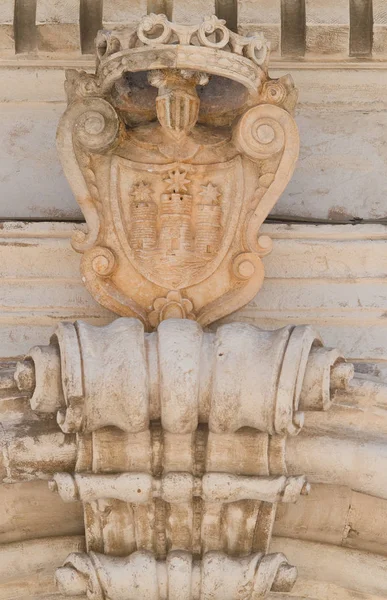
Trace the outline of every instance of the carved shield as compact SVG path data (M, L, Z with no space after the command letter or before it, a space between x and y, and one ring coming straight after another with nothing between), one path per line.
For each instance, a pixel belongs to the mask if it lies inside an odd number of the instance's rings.
M246 305L256 294L264 279L263 257L270 251L271 241L266 235L258 236L259 228L285 188L293 172L299 149L298 129L291 115L297 94L289 77L272 80L267 75L268 45L262 36L251 38L237 36L215 18L196 28L172 25L163 16L147 16L132 34L100 32L97 42L98 65L95 74L68 72L66 87L70 104L59 124L57 140L64 171L71 184L86 221L86 231L77 231L73 239L73 247L84 255L81 264L82 280L98 302L117 314L138 317L149 331L168 318L194 319L205 326ZM211 74L238 83L239 92L227 102L225 93L219 94L215 78L211 80L205 94L202 89ZM148 72L150 85L158 89L157 99L135 74ZM144 103L139 103L131 94L138 84L144 91ZM206 34L219 30L219 41ZM236 90L222 82L222 90Z
M224 257L235 235L243 199L243 181L240 155L227 162L207 165L194 165L175 162L163 165L139 163L114 155L111 164L111 181L110 198L112 214L117 236L126 255L136 270L153 283L163 287L167 284L174 289L181 289L198 283L212 274Z

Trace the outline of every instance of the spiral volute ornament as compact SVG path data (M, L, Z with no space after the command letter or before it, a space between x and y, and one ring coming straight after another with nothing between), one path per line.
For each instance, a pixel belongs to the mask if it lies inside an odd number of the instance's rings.
M85 110L81 112L74 124L73 134L76 142L84 148L91 152L101 152L107 150L115 141L117 137L119 129L119 120L116 112L112 106L105 100L97 98L90 98L83 102Z
M284 150L286 139L295 126L292 117L283 109L273 105L265 104L249 109L241 118L236 127L234 134L234 140L239 150L240 150L249 157L256 160L264 160L276 155Z
M263 35L261 36L255 36L251 42L247 46L245 50L245 55L249 58L254 62L260 66L264 64L267 59L268 53L268 47L265 39Z
M289 592L295 583L297 569L288 563L284 555L280 553L267 555L257 554L241 558L231 557L219 552L209 552L199 561L186 551L170 551L165 559L159 561L152 553L145 551L137 551L126 557L109 557L94 552L86 553L73 553L68 556L63 566L56 571L56 579L59 590L62 594L75 596L86 595L89 600L101 600L107 596L112 600L130 600L135 597L151 600L157 600L161 598L181 598L185 600L221 600L232 598L242 598L246 600L265 599L270 592Z
M241 253L236 256L232 264L233 272L237 279L243 280L247 280L251 279L257 271L261 270L261 262L259 257L255 254L248 252L244 252L246 253Z
M214 16L206 18L200 26L197 32L198 37L201 44L208 47L213 48L224 48L228 44L230 39L230 35L229 31L225 25L225 21L221 20ZM221 38L217 41L211 40L209 36L213 36L211 35L216 34Z
M95 274L101 277L109 277L112 273L116 265L116 259L112 251L105 247L100 246L96 246L90 250L84 255L83 260L83 264L87 263L87 266L90 267Z
M98 59L100 60L108 58L109 56L118 52L121 50L121 43L117 36L111 34L111 32L104 30L98 32L95 42L96 46L96 51Z
M285 87L280 81L272 80L264 83L261 95L265 102L268 102L273 104L280 105L286 100L287 91Z
M137 32L137 36L140 41L146 45L167 44L171 37L173 32L170 24L165 15L161 14L150 14L143 18L138 27ZM160 32L157 36L157 31L161 28Z

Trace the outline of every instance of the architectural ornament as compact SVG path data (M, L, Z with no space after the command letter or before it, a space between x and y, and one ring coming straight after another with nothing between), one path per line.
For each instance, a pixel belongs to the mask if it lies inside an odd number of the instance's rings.
M137 317L149 331L170 316L192 319L205 326L246 304L254 297L262 284L264 273L261 257L270 252L271 240L266 236L257 237L260 226L278 199L291 177L298 154L299 142L297 128L291 114L297 95L289 76L273 81L268 75L269 46L262 34L247 38L228 30L224 21L212 16L195 26L175 25L163 15L152 14L143 18L135 30L100 31L96 40L97 66L95 75L72 71L67 72L68 107L58 127L58 149L65 173L87 221L88 234L78 231L73 240L74 248L83 253L82 268L83 281L97 301L119 315Z
M272 553L270 548L277 507L296 502L311 491L308 479L320 476L316 465L333 453L321 437L302 433L308 416L320 434L333 402L347 399L355 368L335 349L325 348L318 334L309 326L290 326L268 332L246 323L223 324L211 332L204 327L253 299L263 281L262 257L270 250L270 240L257 232L292 175L300 141L291 113L297 96L289 77L271 81L267 72L269 46L262 35L243 37L228 30L222 20L212 17L195 26L175 25L161 15L147 15L134 30L102 31L97 36L97 73L68 72L66 86L69 104L58 128L58 147L64 169L87 221L87 233L77 232L72 245L83 254L81 277L98 302L122 316L103 328L80 322L59 324L48 345L33 347L18 364L13 375L18 413L0 433L0 481L9 484L44 479L63 502L82 504L86 543L55 570L58 594L92 600L260 600L273 593L288 594L297 580L297 571L280 551ZM378 495L383 484L377 460L371 477L360 459L358 490ZM334 463L336 480L348 476L347 451Z
M55 575L59 591L66 596L86 596L90 600L150 600L182 598L189 600L228 600L265 598L271 592L289 592L298 574L281 553L270 554L270 543L278 504L294 503L311 489L303 470L288 469L287 439L297 438L304 422L304 413L329 411L333 397L347 389L355 371L337 351L326 348L311 327L301 326L267 332L249 324L237 323L219 326L215 334L203 330L197 322L187 319L168 319L161 322L156 332L147 333L138 318L120 318L102 328L81 322L60 324L48 345L35 347L19 362L14 375L19 392L28 398L34 417L27 413L22 425L9 428L1 438L2 454L0 469L5 484L47 478L51 490L65 502L83 502L86 544L85 552L70 554Z

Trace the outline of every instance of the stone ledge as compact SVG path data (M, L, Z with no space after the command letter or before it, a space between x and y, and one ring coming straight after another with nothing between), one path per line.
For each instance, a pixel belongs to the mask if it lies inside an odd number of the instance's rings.
M264 224L262 232L272 237L274 242L273 252L264 259L266 278L262 289L250 304L233 315L228 320L245 320L264 328L277 328L290 323L310 323L320 331L326 344L338 348L349 358L356 361L386 363L387 359L387 296L385 292L387 265L387 225L304 225ZM2 222L0 233L0 356L15 356L23 354L32 345L47 342L58 321L83 319L95 324L107 324L115 316L97 305L85 289L79 274L80 255L71 249L70 240L72 232L83 225L68 223Z

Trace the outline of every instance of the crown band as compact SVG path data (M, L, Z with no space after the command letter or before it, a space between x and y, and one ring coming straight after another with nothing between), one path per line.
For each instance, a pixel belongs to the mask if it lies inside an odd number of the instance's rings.
M229 30L225 25L225 21L213 16L205 18L201 24L192 26L174 24L168 21L165 15L152 14L143 18L135 30L100 31L96 39L97 55L97 80L100 88L106 92L126 71L134 72L157 69L192 69L228 78L238 82L245 86L252 95L256 94L267 75L267 65L270 46L261 33L248 37L239 35Z

